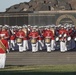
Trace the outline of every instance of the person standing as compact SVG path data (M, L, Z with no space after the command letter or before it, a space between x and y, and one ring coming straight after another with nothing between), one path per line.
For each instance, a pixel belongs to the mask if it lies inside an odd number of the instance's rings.
M62 25L60 31L59 29L59 33L60 45L60 51L62 52L66 52L67 50L67 33L66 28L65 30L63 26Z
M39 35L38 42L38 48L39 50L43 50L44 45L43 40L43 34L42 30L43 32L42 28L39 28L38 31Z
M55 49L55 32L54 28L50 28L51 34L51 50L54 51Z
M38 50L38 40L39 34L36 30L36 28L34 28L33 27L32 32L29 33L29 38L31 39L32 51L33 52L37 52Z
M23 52L24 51L23 44L23 39L25 38L25 34L23 30L22 32L22 28L23 27L19 26L19 29L17 33L16 34L17 42L16 40L18 47L19 45L19 52Z
M29 40L28 35L28 30L26 26L25 27L24 25L22 30L25 34L25 35L23 39L23 51L27 51L29 49L28 44L28 38Z
M53 50L53 45L52 44L53 44L53 42L51 42L54 38L53 38L53 33L50 28L47 28L47 29L43 35L45 40L45 43L47 48L47 52L51 52L51 50ZM52 46L52 47L51 46Z
M6 52L9 52L8 47L9 49L8 45L8 42L5 38L5 34L0 34L0 68L5 68L6 55Z

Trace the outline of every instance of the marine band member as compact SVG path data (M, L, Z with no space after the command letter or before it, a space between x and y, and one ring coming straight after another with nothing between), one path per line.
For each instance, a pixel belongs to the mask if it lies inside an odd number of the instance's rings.
M25 34L23 30L22 32L22 27L20 25L18 32L16 33L16 37L17 41L16 39L17 44L19 47L19 52L23 52L24 50L23 49L23 45L22 47L23 43L23 39L25 38Z
M38 50L38 39L39 35L37 31L36 32L36 28L34 28L33 27L32 32L29 33L29 38L31 39L32 51L33 52L37 52Z
M6 55L6 51L10 52L8 50L9 46L8 48L8 42L9 41L5 40L5 34L0 34L0 68L4 68L5 67Z

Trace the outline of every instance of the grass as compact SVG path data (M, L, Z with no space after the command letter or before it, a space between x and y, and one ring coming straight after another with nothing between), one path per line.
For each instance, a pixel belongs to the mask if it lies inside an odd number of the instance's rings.
M0 69L0 75L7 75L5 74L10 75L10 74L13 75L19 75L17 74L21 75L19 74L23 75L21 74L25 75L23 74L28 75L51 75L49 74L54 75L76 75L76 65L53 65L49 66L6 66L5 69Z

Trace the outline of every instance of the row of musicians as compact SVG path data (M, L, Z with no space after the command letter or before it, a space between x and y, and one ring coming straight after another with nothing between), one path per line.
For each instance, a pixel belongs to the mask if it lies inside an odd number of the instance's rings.
M41 34L41 36L37 30L36 32L36 28L33 28L31 32L28 34L26 30L27 29L23 30L22 29L21 27L17 32L13 32L15 33L11 35L10 38L11 39L8 39L9 37L8 31L7 31L4 27L0 33L1 34L5 34L5 38L6 40L7 38L9 42L9 48L13 48L11 49L14 50L15 44L16 42L19 47L19 52L21 52L25 51L29 49L32 49L32 52L37 52L39 48L41 51L44 47L44 50L46 47L47 51L48 52L52 52L50 51L55 50L57 44L56 41L58 42L59 40L59 43L60 47L59 47L61 52L64 52L68 50L68 48L69 46L69 49L71 49L75 47L75 43L73 39L70 39L73 37L71 35L72 31L68 31L62 27L58 32L58 36L56 38L55 31L55 30L51 28L47 28L49 29L43 31ZM67 48L67 41L69 41L68 47ZM73 38L75 38L75 34L74 33ZM74 47L70 46L72 43ZM68 40L67 38L68 36Z

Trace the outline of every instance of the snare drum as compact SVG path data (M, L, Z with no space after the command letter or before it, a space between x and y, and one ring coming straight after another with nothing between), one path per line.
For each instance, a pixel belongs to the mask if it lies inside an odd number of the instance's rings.
M18 43L22 43L22 38L17 38L16 41Z
M45 43L50 43L51 41L51 39L49 38L45 38Z
M37 40L36 38L32 38L31 41L32 44L36 44Z

